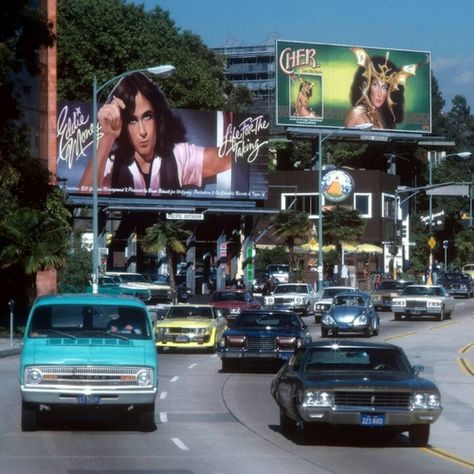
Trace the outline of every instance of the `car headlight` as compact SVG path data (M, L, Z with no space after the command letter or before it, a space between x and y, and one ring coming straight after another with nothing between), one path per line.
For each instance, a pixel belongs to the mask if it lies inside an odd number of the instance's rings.
M336 324L335 320L329 314L325 314L322 319L322 323L326 325L332 325Z
M304 302L304 301L303 297L295 297L295 303L298 304L303 304Z
M302 404L301 402L303 408L308 407L328 407L333 406L334 394L326 391L305 391L302 398Z
M412 408L417 408L432 409L439 408L441 405L441 399L440 394L436 393L428 392L421 392L419 393L415 393L412 395L411 404Z
M155 332L158 335L164 335L169 333L169 328L167 327L156 327Z
M316 309L321 310L325 310L327 306L323 304L317 304L316 307Z
M209 332L209 328L207 327L204 327L200 328L196 328L195 333L195 334L199 335L203 335L208 333Z
M368 318L366 313L364 310L359 316L355 318L353 324L356 325L366 325L368 322Z
M274 304L274 298L272 297L266 297L265 299L265 303L266 305L270 305Z
M440 301L428 301L427 303L427 307L438 307L442 306L442 302Z
M405 307L406 305L406 301L404 300L397 300L395 299L391 301L393 306Z
M381 299L381 296L372 296L372 300L373 302L377 302L381 301L382 297Z
M43 378L43 374L42 373L39 369L35 368L26 368L25 371L25 382L28 384L32 384L36 385L40 383L41 382Z
M136 379L139 386L146 386L151 385L152 377L152 370L150 369L143 369L139 370L136 376Z

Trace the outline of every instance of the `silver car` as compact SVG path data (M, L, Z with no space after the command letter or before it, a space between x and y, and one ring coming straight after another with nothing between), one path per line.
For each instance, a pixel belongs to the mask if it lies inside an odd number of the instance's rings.
M265 307L291 310L305 316L310 314L314 314L317 298L317 294L311 285L306 283L281 283L277 285L272 293L264 298L264 303Z
M402 317L409 319L413 317L434 316L439 321L450 318L455 308L455 299L443 286L437 285L408 285L400 295L392 300L392 309L395 320L401 320Z

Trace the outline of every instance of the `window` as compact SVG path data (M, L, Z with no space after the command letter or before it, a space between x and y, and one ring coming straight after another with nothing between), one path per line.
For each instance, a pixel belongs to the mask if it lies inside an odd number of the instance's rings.
M382 195L382 217L384 217L393 219L394 217L394 202L395 200L393 195L389 195L384 193Z
M314 217L318 215L319 211L319 201L317 193L303 193L299 194L295 193L281 193L281 205L283 210L292 209L297 211L306 213ZM324 206L324 199L323 204Z
M372 217L372 195L369 193L354 193L354 198L353 207L361 213L361 217L370 218Z

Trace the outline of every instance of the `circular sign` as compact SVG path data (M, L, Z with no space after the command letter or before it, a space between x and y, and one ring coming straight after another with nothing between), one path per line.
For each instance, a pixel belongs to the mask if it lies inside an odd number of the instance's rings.
M327 199L334 202L339 202L344 200L353 192L354 186L353 178L346 172L341 170L333 170L324 175L321 182L321 188L323 196Z

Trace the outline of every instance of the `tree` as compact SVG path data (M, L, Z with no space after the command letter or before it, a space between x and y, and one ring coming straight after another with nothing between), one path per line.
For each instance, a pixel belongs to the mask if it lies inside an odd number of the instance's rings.
M172 64L177 68L172 79L160 79L160 83L171 105L177 108L210 109L224 109L228 97L234 106L238 106L232 95L233 86L224 75L225 61L206 46L199 37L188 31L180 31L170 17L169 12L157 7L150 11L145 11L144 6L127 3L123 0L62 0L58 5L58 99L90 101L91 97L91 86L95 74L99 85L123 72L163 64ZM235 92L241 97L241 92Z
M271 218L274 234L278 237L283 238L288 250L288 262L290 269L290 276L291 278L294 270L294 248L297 243L302 242L306 242L309 238L312 229L312 225L308 214L292 210L283 210Z
M337 205L327 210L323 210L323 226L324 242L327 244L334 244L336 247L336 253L340 259L340 263L342 266L342 248L343 242L351 243L359 240L365 229L365 221L361 218L360 211L356 209L351 209L341 205Z
M468 229L458 233L455 237L455 247L457 250L457 255L459 263L459 268L462 268L462 265L466 263L470 263L473 261L474 249L474 229Z
M170 287L173 297L173 301L176 302L176 285L174 272L175 268L175 259L174 254L177 253L183 254L187 251L184 242L190 233L184 227L182 222L161 220L146 229L145 234L142 240L142 246L145 251L158 253L165 250L168 262L168 270L170 283Z

